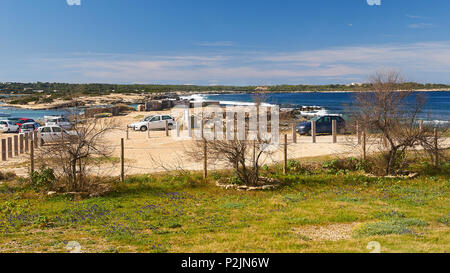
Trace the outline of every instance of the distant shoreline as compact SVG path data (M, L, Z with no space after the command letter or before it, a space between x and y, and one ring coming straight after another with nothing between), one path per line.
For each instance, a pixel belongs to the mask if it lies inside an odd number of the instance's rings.
M239 91L216 91L212 90L210 91L174 91L153 93L137 94L120 94L112 93L94 97L90 96L84 97L84 96L77 98L77 101L82 101L86 103L86 106L95 106L109 104L117 104L121 103L126 104L140 104L149 99L148 96L158 96L171 94L175 94L179 96L185 96L187 97L195 95L218 95L241 94L255 94L260 93L269 95L272 94L279 94L284 93L288 94L311 93L345 93L370 92L362 90L352 90L344 91L346 90L326 91L265 91L261 92L255 91L251 92ZM0 109L4 107L33 110L51 110L69 108L66 106L75 100L69 101L56 100L50 103L30 104L9 104L5 102L3 104L0 100ZM413 92L450 92L450 89L419 89L417 90L413 90ZM404 92L410 90L397 90L397 92ZM9 94L0 94L0 96L6 96Z

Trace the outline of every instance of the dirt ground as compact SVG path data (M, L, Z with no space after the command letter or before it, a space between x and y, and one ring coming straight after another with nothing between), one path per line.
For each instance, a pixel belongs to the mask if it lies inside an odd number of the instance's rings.
M125 156L125 171L127 175L136 174L144 174L178 169L189 170L201 170L203 166L203 162L196 162L189 158L185 153L191 146L196 143L190 140L178 140L172 137L172 134L176 134L176 130L171 130L168 138L164 130L156 131L150 131L150 138L146 132L134 131L130 129L127 137L126 128L128 124L138 121L151 114L160 113L170 113L170 111L161 111L157 112L134 112L124 116L116 117L120 129L109 132L104 139L114 148L112 156L116 158L120 158L120 144L121 138L124 138ZM288 135L288 159L300 159L303 157L312 157L319 156L334 155L343 157L352 155L357 156L361 156L361 149L357 144L357 136L338 135L338 143L332 143L332 136L317 136L317 143L312 143L312 137L308 136L301 136L297 135L297 144L292 143L292 133L286 132ZM29 155L25 154L18 157L9 158L7 161L0 161L0 170L4 172L11 171L19 175L23 176L27 175L29 167ZM120 167L118 163L108 163L96 171L100 174L116 176L120 174ZM283 146L281 145L272 155L261 158L261 164L269 164L283 161ZM222 169L226 166L222 163L214 164L209 164L209 170ZM376 150L378 146L377 144L368 144L368 152ZM0 134L0 138L12 137L12 134ZM445 146L450 147L450 139L445 139Z

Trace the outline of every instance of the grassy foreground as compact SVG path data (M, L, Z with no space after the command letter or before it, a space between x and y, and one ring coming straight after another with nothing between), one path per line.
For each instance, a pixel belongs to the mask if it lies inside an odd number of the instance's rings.
M331 174L325 172L313 174L291 174L286 176L278 175L279 179L287 184L279 190L261 192L247 192L220 189L214 185L212 178L204 182L198 174L180 174L131 177L126 183L115 185L115 191L106 196L76 201L70 196L47 197L5 181L0 187L0 252L67 252L67 242L74 241L80 243L82 252L369 252L368 242L375 241L380 243L382 252L445 252L450 250L449 211L450 175L421 176L411 180L368 177L356 172L342 172ZM216 179L221 174L213 174Z

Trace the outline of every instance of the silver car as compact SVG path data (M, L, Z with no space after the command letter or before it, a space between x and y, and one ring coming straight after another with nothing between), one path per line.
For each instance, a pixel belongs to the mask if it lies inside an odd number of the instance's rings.
M41 138L44 143L51 143L59 141L64 137L69 139L77 136L77 133L74 131L68 131L58 126L42 126L44 127L39 127L37 131Z
M148 129L152 130L159 129L165 129L166 124L166 120L167 121L169 129L171 129L175 123L175 121L173 117L169 115L163 115L165 114L161 115L154 115L146 117L146 118L139 122L134 123L129 125L130 128L132 128L137 131L147 131Z

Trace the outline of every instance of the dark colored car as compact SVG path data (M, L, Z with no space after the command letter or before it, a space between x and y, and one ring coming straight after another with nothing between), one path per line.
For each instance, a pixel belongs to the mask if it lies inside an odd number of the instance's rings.
M346 125L345 126L345 121L342 117L338 116L334 116L328 115L327 116L317 117L312 120L312 121L316 121L316 133L321 134L331 134L332 132L332 120L336 120L337 124L337 132L340 133L344 133ZM297 132L302 135L311 135L311 121L307 121L309 122L304 122L297 125Z

